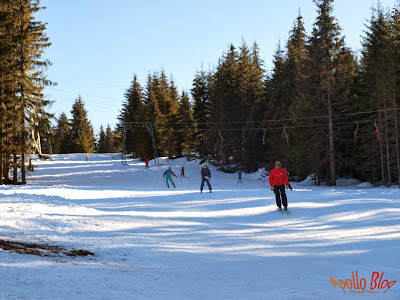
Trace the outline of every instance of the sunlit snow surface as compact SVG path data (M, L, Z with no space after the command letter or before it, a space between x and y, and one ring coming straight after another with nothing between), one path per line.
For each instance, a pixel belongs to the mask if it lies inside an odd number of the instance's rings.
M51 161L34 161L36 171L29 174L27 186L0 186L0 239L58 245L71 249L86 249L96 254L92 257L44 257L11 253L0 250L0 299L347 299L400 299L400 281L384 294L344 294L342 289L332 285L329 275L337 280L351 278L352 271L358 271L369 283L372 271L383 272L386 280L400 280L400 190L396 188L371 188L364 184L331 188L292 183L295 191L288 191L290 216L276 212L274 196L265 180L259 180L253 175L243 174L243 183L237 183L237 175L218 172L211 165L213 193L199 192L200 166L196 161L162 159L162 164L155 166L151 161L151 170L145 170L144 163L134 160L128 161L129 166L122 165L118 154L91 155L87 163L84 154L71 155L53 155ZM161 174L170 166L179 177L182 164L186 170L186 178L174 178L177 189L168 189Z

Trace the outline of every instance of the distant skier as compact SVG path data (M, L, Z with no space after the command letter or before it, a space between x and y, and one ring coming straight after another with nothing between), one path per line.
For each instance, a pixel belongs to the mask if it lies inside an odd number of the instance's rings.
M145 169L149 169L149 162L150 162L149 158L146 158L145 161L145 166L146 164Z
M211 174L210 169L206 166L208 165L204 165L204 166L201 171L201 180L202 178L200 189L201 193L202 193L204 185L204 183L207 183L207 185L211 194L212 190L211 185L209 181L210 179L211 181Z
M269 182L272 190L274 191L276 199L276 203L278 207L279 210L282 210L282 204L283 206L285 211L287 211L287 206L288 206L286 193L285 192L285 186L286 184L286 189L289 188L289 183L287 173L285 169L281 168L281 164L278 160L277 162L276 160L275 167L270 173L269 178Z
M86 158L85 161L89 161L89 154L86 154Z
M163 175L166 179L166 183L169 189L169 184L168 182L170 181L175 189L176 187L174 181L172 180L172 176L173 176L177 177L171 169L171 167L169 167L168 170L165 171Z
M242 181L242 173L239 169L238 174L238 184L240 180L241 183Z
M183 165L181 168L181 173L180 177L185 177L185 172L184 174L185 170Z

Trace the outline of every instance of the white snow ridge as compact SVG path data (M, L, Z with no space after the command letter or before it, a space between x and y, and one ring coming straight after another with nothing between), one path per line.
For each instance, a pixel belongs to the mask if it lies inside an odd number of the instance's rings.
M400 282L396 282L387 290L388 283L400 280L400 194L398 188L375 188L356 182L352 185L332 188L292 184L294 191L287 191L291 214L283 214L277 211L274 196L263 176L243 174L243 183L237 183L237 174L228 174L217 171L211 166L213 192L209 193L207 188L200 194L200 167L196 162L183 159L170 160L159 166L152 161L149 170L145 170L144 163L136 160L128 161L129 166L122 165L119 154L93 154L86 163L84 154L54 155L50 161L35 161L36 171L29 174L27 186L0 186L0 299L400 299ZM168 189L162 175L169 165L178 177L172 177L177 187ZM366 279L366 289L360 289L361 277ZM181 166L185 167L185 178L179 178ZM75 251L89 251L76 255L69 255Z

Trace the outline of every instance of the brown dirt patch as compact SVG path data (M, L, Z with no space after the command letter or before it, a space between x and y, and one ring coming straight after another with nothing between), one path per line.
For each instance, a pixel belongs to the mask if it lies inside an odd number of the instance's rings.
M22 254L29 254L36 255L44 257L45 256L58 256L65 255L73 257L82 257L90 255L94 256L94 253L86 250L76 249L68 249L58 246L54 245L33 243L21 242L11 241L0 239L0 249L10 252L14 252Z

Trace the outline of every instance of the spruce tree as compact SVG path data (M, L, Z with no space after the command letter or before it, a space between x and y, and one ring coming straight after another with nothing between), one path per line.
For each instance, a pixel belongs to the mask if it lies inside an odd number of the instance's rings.
M288 98L287 107L289 114L287 115L288 119L295 118L299 119L307 114L300 115L299 112L305 113L308 109L297 109L297 107L301 107L306 100L304 98L308 91L304 89L306 78L305 69L305 63L307 59L307 36L300 10L297 18L290 33L288 41L286 46L287 50L287 58L285 66L285 71L287 78L286 94ZM287 150L290 163L286 166L295 172L299 181L305 178L309 173L313 171L310 167L310 162L315 153L309 150L309 144L306 142L309 138L308 133L305 129L301 128L293 128L286 134L290 136L290 148L286 140L285 146ZM292 123L294 125L302 126L305 123L299 120ZM284 126L288 123L283 123L282 126Z
M210 138L213 142L211 150L219 161L225 161L229 158L229 154L232 153L232 146L235 141L234 133L223 129L228 129L225 123L233 121L232 114L239 108L230 104L239 102L237 91L237 80L238 54L236 49L233 44L231 44L227 53L220 58L216 71L213 75L212 82L210 86L210 99L212 115L211 116L211 121L217 125L213 126L213 130Z
M119 127L120 127L126 122L141 122L145 121L145 114L144 99L141 85L139 83L136 75L134 75L130 88L126 90L125 97L125 101L123 105L123 108L118 118L120 122ZM146 154L146 144L148 141L148 134L143 126L133 125L125 128L126 132L125 142L126 152L132 152L139 156L143 158Z
M400 127L400 123L398 120L399 114L398 109L400 106L400 91L398 87L400 86L400 75L397 69L397 67L400 61L400 6L398 5L392 10L390 31L391 33L391 57L392 72L394 69L394 75L391 81L391 85L393 89L393 94L392 101L393 105L394 131L394 135L395 143L394 141L396 160L396 166L398 186L400 187Z
M399 178L400 166L397 113L399 88L398 89L399 78L398 65L399 61L398 46L398 22L399 18L395 8L392 15L384 13L383 8L379 6L373 9L373 14L367 28L366 35L363 42L362 63L362 72L360 76L360 80L365 100L362 107L368 107L369 110L379 111L370 116L371 119L375 119L379 129L379 140L373 139L366 141L362 150L364 158L373 155L374 160L369 160L368 164L371 168L380 170L382 184L391 185L395 178Z
M2 108L5 108L13 114L2 114L1 143L0 147L2 163L5 167L6 181L8 181L8 168L9 156L12 152L15 158L19 153L21 157L21 183L26 184L26 172L25 163L27 154L31 152L30 139L36 138L41 135L36 131L43 128L47 131L50 123L46 120L52 116L45 111L50 102L45 100L42 93L44 86L53 84L44 77L44 72L50 64L48 60L42 60L42 55L45 49L51 45L45 33L46 24L35 20L33 15L41 9L39 0L16 0L11 2L1 0L0 5L0 29L1 39L0 46L1 52L0 69L7 70L7 75L3 76L1 80ZM4 147L5 143L12 146ZM42 125L47 123L47 127Z
M70 121L71 150L72 152L77 153L93 153L94 149L94 134L92 126L87 116L87 112L84 106L84 103L80 95L76 100L71 111L72 117Z
M99 134L99 138L97 146L97 152L100 153L107 153L106 148L106 136L105 134L103 125L101 125Z
M190 153L194 150L195 143L194 138L196 134L195 129L195 123L193 115L193 111L190 103L189 96L184 90L181 95L179 104L180 104L178 115L178 122L177 126L178 130L176 131L177 137L177 153L185 152Z
M70 127L68 119L66 114L62 113L58 119L56 128L55 133L55 135L54 152L62 154L69 153L70 151L69 146L70 148Z
M348 100L348 92L352 82L352 72L351 61L352 56L349 50L344 47L344 41L340 34L340 28L332 14L332 6L333 0L314 0L318 9L318 16L313 28L312 34L307 45L307 59L305 63L305 69L307 80L305 87L307 92L304 96L306 103L302 105L304 107L297 107L299 116L306 111L303 109L308 109L307 114L314 117L313 122L325 123L326 127L315 128L310 134L311 139L315 142L315 152L316 171L320 178L325 170L327 183L330 185L336 185L337 152L335 147L337 140L336 133L334 129L334 115L340 113L345 104ZM346 67L342 64L350 64ZM323 116L319 119L316 117Z
M192 84L191 94L193 99L193 116L197 126L195 141L196 141L196 147L201 156L206 155L207 151L206 139L208 130L210 129L208 125L210 121L211 112L211 108L209 92L209 75L202 69L196 73L195 77Z
M160 147L160 142L166 139L162 138L162 126L163 116L160 110L158 102L156 96L156 92L158 88L158 78L149 74L147 81L146 89L144 99L144 107L146 119L147 122L152 122L154 134L158 149L158 153L162 155L164 154ZM150 136L148 140L147 146L144 152L146 157L152 157L152 152Z
M108 125L106 129L105 136L105 152L108 153L112 153L116 152L116 150L114 144L114 134L109 124Z

